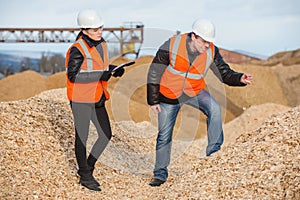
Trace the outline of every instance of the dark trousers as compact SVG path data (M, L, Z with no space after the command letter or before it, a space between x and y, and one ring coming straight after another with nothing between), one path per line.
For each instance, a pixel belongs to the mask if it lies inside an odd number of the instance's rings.
M96 162L106 147L112 136L111 128L108 115L106 109L104 105L98 107L97 104L91 103L80 103L72 102L70 103L73 115L75 128L75 153L78 166L79 167L78 174L82 176L82 175L90 173L91 169L93 169ZM97 130L98 137L92 148L88 157L87 158L86 146L89 130L90 120L94 124Z

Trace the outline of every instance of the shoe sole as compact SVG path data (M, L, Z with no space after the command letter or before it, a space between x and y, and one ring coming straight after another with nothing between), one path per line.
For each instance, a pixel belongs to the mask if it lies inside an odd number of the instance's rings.
M149 186L156 187L161 185L166 182L164 181L163 182L159 182L153 183L152 182L148 184L151 185Z
M86 183L81 181L80 183L79 181L79 184L91 190L96 191L101 191L101 187L100 189L99 187L100 186L93 182L94 183L87 182L89 183Z

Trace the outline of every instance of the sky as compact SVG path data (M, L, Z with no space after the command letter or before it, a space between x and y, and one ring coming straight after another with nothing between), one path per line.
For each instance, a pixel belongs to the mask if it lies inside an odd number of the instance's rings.
M216 40L215 45L228 50L241 50L260 55L269 56L282 51L294 50L300 48L300 0L228 0L224 1L220 0L128 0L116 0L112 1L106 0L29 0L25 1L19 0L1 0L0 13L0 28L7 28L77 28L76 20L78 12L83 9L92 8L96 10L101 16L107 28L120 27L124 22L133 21L143 22L145 30L151 30L145 37L145 45L156 47L165 41L173 33L177 31L183 32L190 32L192 24L197 18L205 18L210 20L215 24L216 30ZM31 45L27 45L26 48L48 48L44 50L65 51L68 46L65 44L54 44L38 47ZM25 48L20 44L8 44L0 43L0 49Z

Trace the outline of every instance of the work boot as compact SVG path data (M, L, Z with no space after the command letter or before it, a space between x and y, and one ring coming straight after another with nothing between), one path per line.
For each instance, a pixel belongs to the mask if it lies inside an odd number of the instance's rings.
M91 177L90 177L98 187L99 185L100 187L100 183L94 178L92 174L93 174L94 168L95 167L90 167L88 164L88 170L83 172L79 170L77 170L77 173L79 177L83 176L87 176L87 173L90 174Z
M86 174L82 176L80 176L80 180L79 183L83 186L91 190L97 191L101 191L101 189L100 189L98 184L99 184L94 178L91 174Z
M94 170L94 167L92 167L88 165L88 168L91 174L92 175ZM92 178L93 178L95 183L99 186L100 186L100 183L92 176Z
M165 181L158 179L155 178L152 180L153 181L148 184L153 187L154 186L159 186L164 183L165 183Z

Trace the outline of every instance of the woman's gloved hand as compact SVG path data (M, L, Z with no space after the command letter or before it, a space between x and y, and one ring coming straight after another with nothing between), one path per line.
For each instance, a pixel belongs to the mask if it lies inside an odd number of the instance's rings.
M103 71L102 76L100 78L101 81L108 81L110 78L112 74L111 71Z
M121 77L124 73L125 72L124 68L120 68L116 70L112 75L115 77Z

